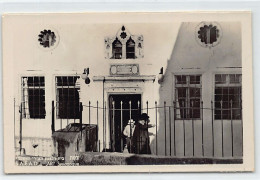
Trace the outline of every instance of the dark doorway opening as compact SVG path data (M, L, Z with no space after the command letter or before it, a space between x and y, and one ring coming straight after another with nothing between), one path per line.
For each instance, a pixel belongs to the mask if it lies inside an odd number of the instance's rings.
M110 112L109 110L110 120L110 132L111 150L114 152L123 152L123 149L126 142L126 138L123 134L123 131L128 122L129 119L133 119L134 121L140 116L141 110L141 94L114 94L109 96L109 106ZM114 107L113 105L114 102Z

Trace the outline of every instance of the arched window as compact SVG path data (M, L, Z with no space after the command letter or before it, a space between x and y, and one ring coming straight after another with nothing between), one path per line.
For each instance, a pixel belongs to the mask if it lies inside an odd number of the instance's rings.
M135 59L135 42L133 41L131 37L130 37L128 41L126 43L126 58L129 59Z
M114 60L115 59L121 59L122 57L122 43L117 39L119 38L116 38L112 45L112 51Z

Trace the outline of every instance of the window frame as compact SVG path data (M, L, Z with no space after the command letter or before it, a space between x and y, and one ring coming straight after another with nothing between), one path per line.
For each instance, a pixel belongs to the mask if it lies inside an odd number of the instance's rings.
M136 53L136 47L137 45L135 40L134 40L130 35L128 39L122 39L118 37L115 37L113 40L112 45L111 43L112 47L112 57L109 59L114 60L132 60L137 59L136 55L137 51ZM114 48L114 44L116 41L120 42L122 47L121 48L121 58L116 58L115 53L116 55ZM134 44L133 49L133 51L128 52L128 45L127 47L128 42L130 42L131 40ZM129 58L127 55L129 54L133 54L133 58Z
M112 59L118 59L116 60L121 59L122 59L123 55L123 45L125 44L116 37L112 43ZM120 53L116 52L114 45L115 43L116 45L116 41L120 43L121 45L121 56L120 58L116 58L116 54L120 54Z
M41 120L46 119L47 114L46 109L46 76L43 74L22 74L24 75L20 75L20 80L21 94L22 112L22 119L29 119L36 120L34 119ZM44 106L43 108L44 114L43 112L43 117L31 117L30 111L30 107L29 102L30 102L29 97L29 89L40 89L38 90L43 89L44 93L43 98L43 102ZM34 78L36 77L41 78L41 76L44 80L44 84L42 87L40 84L36 86L31 87L29 88L28 84L27 83L28 95L28 108L29 114L26 114L25 109L25 101L24 92L25 86L24 88L24 83L23 79L26 78L32 78L30 77ZM39 113L39 116L41 116L41 113ZM35 109L34 107L33 109ZM27 80L28 82L28 79ZM35 113L34 114L35 116Z
M181 117L181 112L180 114L180 118L177 117L177 114L175 114L175 119L178 120L200 120L204 117L201 116L203 115L202 110L201 104L202 102L202 73L186 73L182 74L173 74L174 78L174 98L176 103L178 100L178 96L176 95L178 92L178 88L185 88L186 90L186 107L184 107L184 109L188 110L185 115L190 117ZM191 117L189 112L192 109L190 105L192 99L199 99L199 104L200 102L199 109L200 113L199 118L195 117ZM200 90L200 96L198 97L191 97L190 94L190 90L193 88L199 88ZM200 78L200 83L198 84L191 84L190 81L190 77L192 76L199 76ZM177 76L186 76L186 83L184 84L177 84ZM175 105L175 113L178 109L180 111L182 108L180 107L177 108Z
M214 74L213 75L213 83L214 87L213 92L213 116L214 120L218 121L225 120L231 121L232 120L242 120L243 116L242 115L242 109L243 111L242 104L242 73L240 72L219 72ZM233 88L240 88L239 93L240 93L239 104L239 108L233 108L233 106L232 105L232 109L240 109L241 114L241 118L237 119L238 118L232 118L232 114L231 113L230 118L222 118L222 117L219 119L216 118L216 109L220 111L224 111L220 108L216 108L216 98L215 100L216 92L216 88L230 88L228 87ZM216 75L227 75L226 82L221 84L221 83L216 84ZM240 78L239 83L231 83L230 85L230 75L240 75Z
M73 86L68 86L69 85L62 86L58 86L57 83L57 77L78 77L79 80L80 78L80 76L76 74L77 75L73 74L57 74L55 75L54 76L54 90L55 102L55 106L56 108L55 112L56 116L55 114L56 119L64 120L63 119L71 120L75 119L73 120L79 119L79 117L77 118L73 117L75 118L67 118L69 117L64 118L59 116L59 96L58 89L61 88L68 89L68 88L69 87L69 89L73 89L77 89L79 98L79 105L80 103L80 86L81 85L77 84L77 80L75 81L75 85Z
M136 52L135 51L136 43L131 37L130 35L129 39L125 42L126 49L125 47L126 53L126 57L124 58L129 59L136 59ZM128 47L128 44L132 41L134 45L133 47ZM128 54L129 56L129 54L133 54L133 57L135 58L129 58ZM129 53L128 48L133 48L133 51L130 51Z

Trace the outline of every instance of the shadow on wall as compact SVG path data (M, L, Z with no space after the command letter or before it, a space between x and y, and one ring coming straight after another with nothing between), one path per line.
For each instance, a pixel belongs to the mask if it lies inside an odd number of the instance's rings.
M241 120L231 121L230 119L226 120L214 120L214 114L212 101L214 101L214 87L211 85L214 84L214 71L218 70L216 66L222 67L231 66L236 68L240 68L240 64L239 53L240 51L231 49L237 40L235 36L231 36L223 40L223 43L215 48L208 48L202 47L195 41L194 34L191 27L195 27L195 23L183 23L178 34L175 45L173 48L171 56L167 63L163 81L160 83L159 92L159 100L157 105L157 134L151 142L151 149L153 154L181 157L230 157L234 158L243 156L242 130ZM200 80L202 87L200 93L200 100L205 102L200 103L200 107L204 107L202 111L200 108L200 118L183 120L182 114L179 109L174 110L174 106L179 108L180 104L172 102L175 100L174 75L172 75L178 73L186 73L182 75L190 75L198 73L202 76ZM218 61L218 65L215 65L216 59L231 55L228 59ZM232 34L233 31L229 30L227 25L223 24L226 34ZM151 111L148 116L152 116L156 113ZM188 96L184 96L185 101ZM179 116L177 121L175 116ZM184 92L191 91L186 89ZM224 55L222 50L225 50ZM224 72L229 73L229 71Z

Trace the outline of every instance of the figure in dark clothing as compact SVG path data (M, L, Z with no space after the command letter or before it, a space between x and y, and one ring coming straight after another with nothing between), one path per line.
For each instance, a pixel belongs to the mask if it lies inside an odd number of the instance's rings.
M133 144L133 153L140 154L151 154L150 144L148 128L154 127L154 125L147 124L150 122L149 117L146 113L142 113L138 121L136 124L134 131L132 140Z

